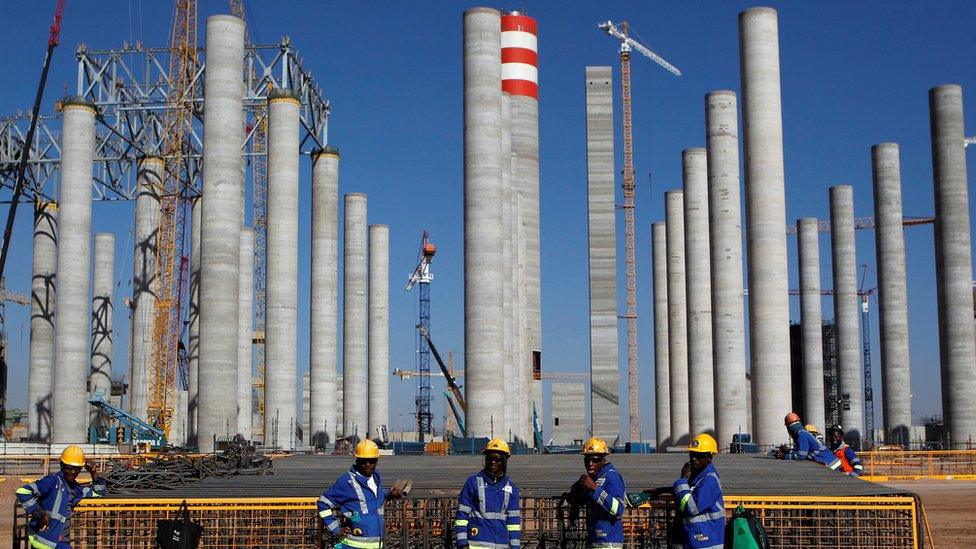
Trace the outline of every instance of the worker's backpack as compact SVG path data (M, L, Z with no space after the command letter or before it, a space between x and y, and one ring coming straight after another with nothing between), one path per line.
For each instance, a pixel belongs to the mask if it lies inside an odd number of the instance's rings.
M729 549L769 549L770 545L764 527L752 512L746 509L740 504L726 525L724 548Z

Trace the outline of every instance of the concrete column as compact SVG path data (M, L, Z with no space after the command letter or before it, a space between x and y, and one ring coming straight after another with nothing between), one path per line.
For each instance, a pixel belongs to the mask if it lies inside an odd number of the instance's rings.
M304 372L301 377L301 422L303 437L303 445L307 446L310 445L310 401L310 372Z
M825 410L823 349L821 305L821 285L818 220L814 218L804 218L797 221L797 238L800 299L804 393L804 409L800 411L805 422L826 429Z
M327 147L313 154L312 181L311 275L310 338L310 415L311 445L324 446L337 431L337 423L341 417L337 406L338 286L338 169L340 154L336 147Z
M57 273L58 289L56 297L55 348L55 368L54 372L52 438L53 443L79 443L87 440L88 414L87 392L83 390L88 377L89 353L91 257L92 177L95 135L95 107L83 98L75 98L65 102L63 111L61 175Z
M583 441L587 438L584 420L585 392L585 383L553 383L552 388L552 412L553 420L552 433L553 443L557 445L572 445L576 440Z
M243 113L243 64L244 24L240 18L228 15L209 16L206 25L206 64L205 81L203 202L201 224L200 314L197 424L197 442L201 452L212 452L214 435L230 434L237 421L237 390L227 388L237 388L240 245L243 210L241 187L244 183L244 168L241 152L244 128ZM272 178L275 170L269 169Z
M139 164L135 213L135 248L133 254L133 291L130 333L129 412L141 418L147 418L148 392L148 375L153 343L153 324L155 313L155 300L154 285L159 272L156 260L158 231L160 224L160 209L159 190L163 188L162 178L164 166L163 159L156 157L142 158ZM191 321L197 317L193 311Z
M253 276L254 254L254 237L253 230L245 228L241 230L240 241L239 311L238 338L237 405L237 432L247 440L252 439L252 394L253 372L252 360L253 340L253 309L254 297Z
M272 433L271 422L277 420L279 429L278 445L284 446L294 439L290 436L283 436L282 426L289 425L298 420L296 399L297 377L297 315L299 187L299 111L301 104L297 97L282 90L273 93L268 101L268 194L267 263L265 406L265 433Z
M658 451L664 451L671 443L671 420L670 415L669 372L668 295L667 291L668 285L667 270L668 262L666 238L666 224L662 222L652 223L653 290L654 322L654 359L656 440Z
M906 262L903 229L899 148L897 143L884 143L872 147L873 188L876 226L875 230L879 296L879 316L883 394L882 405L884 420L885 442L906 445L910 442L911 414L910 364L906 275Z
M952 447L958 447L976 440L976 350L974 340L971 240L966 160L964 146L964 117L962 87L950 83L929 90L935 205L935 242L940 338L940 358L942 378L943 415Z
M590 426L593 435L612 441L620 435L619 404L619 376L617 295L616 231L612 69L602 67L586 67L586 104L588 213L590 387L591 391Z
M684 201L687 323L689 402L689 427L692 435L704 432L715 433L715 417L712 354L712 325L710 255L708 189L707 156L704 148L687 149L682 153Z
M709 227L711 260L712 344L714 375L715 429L720 448L730 443L733 435L740 431L747 432L752 428L745 417L748 399L744 383L745 369L742 258L742 235L740 203L739 156L737 98L734 91L721 90L708 93L705 98L708 175Z
M30 439L36 441L47 441L51 433L53 376L54 366L55 309L56 289L55 279L57 266L58 207L54 202L38 202L34 208L34 225L32 259L31 306L28 395L27 407Z
M202 198L198 197L192 200L191 223L190 268L188 318L188 347L187 351L188 365L187 419L187 441L196 441L199 375L200 283L201 253L201 236Z
M683 194L679 189L665 192L667 269L669 380L671 432L671 445L683 445L688 443L690 425L689 410L687 316L686 295Z
M785 178L784 173L777 12L771 8L750 8L739 15L745 166L746 217L747 225L750 341L754 428L754 440L763 445L778 444L788 438L781 419L791 405L787 252L785 230Z
M861 361L860 302L857 294L858 268L855 246L854 224L853 189L848 185L839 185L830 188L830 206L834 299L834 310L836 329L838 380L838 392L840 400L840 420L846 432L845 439L855 450L860 449L860 441L863 436L863 373Z
M389 426L390 393L389 388L390 371L389 364L389 227L385 225L369 225L369 277L368 288L369 298L368 337L368 413L369 437L380 438L380 430L382 426Z
M473 8L465 11L463 19L464 109L464 242L465 316L466 424L468 436L479 437L503 433L494 427L504 425L504 412L500 405L504 400L502 337L503 319L502 297L501 166L501 116L500 69L501 57L500 34L500 12L490 8Z
M519 390L519 365L515 352L517 337L515 319L512 315L514 304L515 280L511 266L514 261L514 246L518 244L513 241L514 229L509 197L513 187L511 143L511 95L502 91L502 137L501 141L502 191L501 223L502 241L502 301L503 317L502 332L503 372L504 391L505 395L517 395ZM519 397L504 399L504 427L501 431L507 440L512 440L508 433L515 435L522 433L516 433Z
M92 288L91 331L91 367L88 378L89 396L101 395L108 401L111 396L112 372L112 324L114 312L113 293L115 282L114 274L115 236L109 233L97 233L94 239L94 272ZM103 426L108 426L109 417L92 409L89 422Z
M342 432L346 436L356 435L364 439L368 435L367 362L367 196L360 193L347 193L344 198L344 261L343 284L343 415L344 427Z

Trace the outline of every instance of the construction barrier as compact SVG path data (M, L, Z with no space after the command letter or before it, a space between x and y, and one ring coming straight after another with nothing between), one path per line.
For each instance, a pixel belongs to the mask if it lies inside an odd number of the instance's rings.
M864 472L861 479L877 482L885 482L908 481L928 479L951 480L976 480L976 450L914 451L891 450L887 451L863 452L858 454L864 463Z
M922 546L921 503L909 496L853 497L725 497L729 515L739 503L754 511L767 529L772 547L801 547L918 548ZM202 547L231 549L257 547L321 548L333 546L334 541L323 529L315 511L316 498L236 498L232 499L187 499L191 517L204 527ZM159 520L175 518L181 499L118 499L96 498L83 501L72 516L71 540L73 549L132 549L153 547ZM390 500L385 507L386 529L385 546L390 549L453 547L453 523L457 503L454 498ZM523 547L582 547L586 537L582 520L563 499L522 499ZM655 501L627 510L624 521L628 547L659 548L669 547L669 533L674 515L670 500ZM18 510L13 547L25 548L26 517Z

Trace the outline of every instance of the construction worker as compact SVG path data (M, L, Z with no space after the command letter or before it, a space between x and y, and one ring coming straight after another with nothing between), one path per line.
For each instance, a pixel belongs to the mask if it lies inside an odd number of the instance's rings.
M330 488L323 492L317 503L318 513L326 528L338 539L337 548L346 547L361 549L378 549L383 547L384 526L383 507L385 499L402 498L403 492L399 481L388 492L383 489L379 472L376 469L379 457L379 448L373 440L365 439L355 446L355 462L348 472L340 476Z
M682 524L682 539L678 540L682 547L701 549L721 549L724 545L725 514L723 497L718 473L712 462L713 456L718 453L717 443L712 436L702 433L694 438L688 448L689 460L682 468L680 478L675 481L672 486Z
M818 442L816 438L804 428L799 416L794 412L790 412L785 417L784 422L790 435L794 442L794 446L792 450L782 444L775 454L776 459L795 460L803 461L808 460L820 463L832 470L838 470L841 465L840 461L825 445Z
M98 468L94 462L86 459L83 450L78 446L70 445L60 454L60 470L16 490L16 496L24 509L30 516L28 523L28 539L31 547L41 549L70 549L70 545L67 541L67 524L75 506L84 498L104 496L106 489L106 482L98 473ZM91 475L92 483L87 486L80 485L76 480L83 467Z
M841 470L846 474L852 476L860 476L863 472L863 463L857 456L854 450L844 442L844 431L841 425L834 425L827 429L829 448L841 462Z
M520 503L518 489L507 475L507 462L510 456L510 450L508 444L500 438L493 438L483 450L484 458L484 468L476 474L469 477L460 492L455 524L457 547L465 547L489 549L520 546L521 528Z
M805 430L814 436L814 437L820 444L825 444L825 440L823 435L821 434L816 426L812 424L808 424L805 426Z
M625 482L612 463L606 460L609 450L605 441L596 437L592 437L584 443L582 452L586 472L574 484L571 490L574 502L585 503L586 507L587 538L586 547L595 548L622 548L624 543L623 518L625 503Z

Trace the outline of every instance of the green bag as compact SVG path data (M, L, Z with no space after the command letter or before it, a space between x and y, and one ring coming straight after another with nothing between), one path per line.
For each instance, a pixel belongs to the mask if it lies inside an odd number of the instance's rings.
M764 527L752 512L746 509L740 504L735 511L726 526L725 537L725 549L771 549Z

